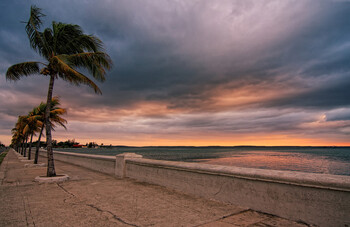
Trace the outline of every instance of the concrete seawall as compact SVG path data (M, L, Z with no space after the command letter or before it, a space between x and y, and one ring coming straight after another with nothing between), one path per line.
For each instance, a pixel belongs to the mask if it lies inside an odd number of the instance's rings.
M145 159L138 155L130 153L122 154L115 157L107 156L81 154L55 151L55 159L87 168L122 178L127 177L140 181L160 185L190 194L246 207L259 211L272 214L289 219L322 226L350 226L350 176L344 176L283 171L256 169L193 163L177 162ZM40 155L46 156L46 152L41 150Z

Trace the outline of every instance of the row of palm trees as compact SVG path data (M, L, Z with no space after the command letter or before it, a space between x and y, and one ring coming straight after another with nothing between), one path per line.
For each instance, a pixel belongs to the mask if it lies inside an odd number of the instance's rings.
M40 105L35 107L26 115L19 116L14 128L12 130L12 140L11 146L14 147L17 152L21 153L24 157L28 157L28 160L31 160L31 153L33 138L39 132L35 153L34 164L38 164L38 156L42 134L45 127L45 121L46 103L41 102ZM51 103L49 118L52 128L55 128L58 124L66 129L65 124L68 122L61 116L66 113L66 109L60 107L60 102L58 97L53 97ZM27 154L28 138L29 140L28 156Z
M96 84L85 75L77 70L84 70L102 83L105 79L106 70L111 68L112 62L108 54L104 52L102 40L92 35L84 34L80 26L52 21L52 27L45 28L42 32L40 29L43 23L41 19L45 16L38 7L32 6L30 12L30 16L25 28L26 32L28 36L30 45L46 62L31 61L15 64L8 68L6 75L7 79L16 81L26 76L37 75L39 74L49 78L49 85L48 89L44 123L46 130L47 156L48 157L47 168L47 177L52 177L56 176L53 156L50 114L50 109L53 93L54 81L60 78L74 85L84 84L89 86L94 89L95 93L101 94L102 92Z

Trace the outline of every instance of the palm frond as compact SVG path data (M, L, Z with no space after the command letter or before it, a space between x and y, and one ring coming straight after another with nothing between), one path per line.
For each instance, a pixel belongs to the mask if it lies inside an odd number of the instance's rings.
M67 45L71 46L78 47L80 51L75 53L81 53L86 51L89 52L103 52L104 50L102 41L98 38L92 35L90 35L82 34L82 35L75 37L73 37Z
M37 126L41 129L42 128L44 124L41 120L37 120Z
M30 132L30 125L28 124L26 125L25 126L23 130L23 134L26 134Z
M52 25L54 33L54 37L53 41L54 52L57 54L73 54L78 53L83 51L82 47L81 49L81 44L77 44L77 43L73 41L84 34L80 26L77 25L61 23L53 22Z
M86 53L81 53L70 55L60 55L59 57L64 61L71 67L75 67L86 68L93 77L99 81L103 82L105 79L104 74L105 76L106 72L105 69L110 70L112 66L112 62L110 56L107 54L103 52L84 52Z
M42 24L41 18L45 16L47 16L41 12L41 9L34 5L32 5L31 8L30 13L30 17L25 30L35 32L35 30L39 30Z
M64 128L67 129L65 125L66 123L67 125L67 120L61 117L57 116L57 117L51 119L52 121L52 123L54 123L58 124Z
M54 96L51 101L51 109L55 109L58 108L59 104L60 106L60 101L58 96ZM46 106L45 107L46 109Z
M25 29L29 39L31 47L35 50L40 54L47 58L47 53L49 52L47 49L48 45L44 42L42 35L42 34L39 30L42 24L42 22L41 18L45 16L41 11L42 10L34 5L31 8L30 12L30 16Z
M20 63L10 66L12 67L9 67L6 73L6 78L10 80L18 80L23 76L27 76L41 72L39 70L39 63L41 62L22 62L24 63Z
M57 68L58 73L59 71L59 77L77 86L81 85L79 84L84 84L89 86L94 89L95 93L103 94L96 84L87 77L79 72L75 70L63 61L59 56L54 56L51 60L50 64L55 65Z
M53 51L52 46L53 48L53 32L51 28L47 28L41 33L41 37L43 41L43 42L45 45L45 47L39 49L41 50L41 55L45 57L46 59L50 59L52 55Z
M55 115L61 115L66 114L66 109L58 108L60 109L55 109L51 111L50 110L50 114Z
M102 41L95 36L89 35L84 34L82 28L78 25L61 23L53 22L52 24L54 36L54 52L59 55L60 54L72 54L81 53L87 51L97 52L100 51L104 51Z

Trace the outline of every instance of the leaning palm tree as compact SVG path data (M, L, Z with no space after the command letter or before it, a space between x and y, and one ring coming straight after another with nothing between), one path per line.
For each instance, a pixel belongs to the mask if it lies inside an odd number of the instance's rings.
M11 148L15 149L16 152L20 152L18 150L18 146L20 142L19 139L18 135L16 134L15 133L12 137L10 147L13 147Z
M14 127L11 131L13 135L12 138L12 143L15 148L15 149L18 153L20 152L19 148L20 150L21 144L22 138L21 138L22 136L19 129L16 127Z
M59 107L60 103L59 98L57 97L53 97L51 102L50 115L49 119L51 123L52 129L53 129L58 125L59 125L66 129L65 123L66 124L67 123L66 119L65 119L60 116L66 113L66 109L62 108ZM40 122L42 123L40 131L37 142L35 155L34 164L38 164L38 156L41 138L43 130L45 127L45 117L46 103L41 102L40 105L33 109L33 113L35 118Z
M24 132L24 129L26 125L27 120L26 116L19 116L14 129L12 129L12 131L16 131L17 134L20 139L21 143L21 153L24 157L26 156L25 147L27 136Z
M112 63L110 57L104 51L102 41L94 36L84 34L80 26L76 25L57 22L52 22L52 28L47 28L42 31L39 31L42 25L42 17L46 15L41 13L41 9L32 5L29 19L26 26L26 31L32 48L48 62L41 62L35 61L19 63L9 67L6 75L7 79L14 80L18 80L22 77L39 73L50 78L47 99L47 105L45 115L45 121L48 161L47 176L51 177L56 175L54 163L52 147L51 124L49 120L49 115L54 83L55 79L60 78L75 85L85 84L93 88L96 94L101 92L97 85L85 75L77 70L84 69L96 79L102 82L105 80L106 69L110 70Z
M25 134L30 135L30 139L28 153L28 160L32 159L31 158L31 152L33 136L36 135L37 132L39 132L41 127L43 127L43 122L39 120L37 116L36 115L36 109L34 108L33 110L28 113L27 118L26 126L24 127L23 132Z

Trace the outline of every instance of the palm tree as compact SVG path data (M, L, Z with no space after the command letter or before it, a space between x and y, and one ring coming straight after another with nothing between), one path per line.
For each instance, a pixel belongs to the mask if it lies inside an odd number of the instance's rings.
M20 152L19 148L20 149L22 139L21 136L20 130L16 127L14 127L11 131L13 135L12 138L12 143L15 148L15 149L18 153Z
M24 127L25 127L27 123L27 119L26 116L19 116L14 129L12 129L13 132L17 134L18 138L20 139L21 147L21 153L24 157L26 156L25 147L27 136L24 132Z
M23 130L24 135L25 134L30 135L30 140L28 152L28 160L32 159L31 158L31 151L33 136L34 136L36 132L38 132L43 125L42 121L39 120L37 115L36 114L36 108L33 109L33 110L28 113L27 118L26 124Z
M47 177L56 176L52 148L51 123L49 119L53 88L55 79L60 78L75 85L84 84L93 88L96 94L101 92L97 85L85 75L76 69L87 69L88 73L92 75L97 80L103 82L105 79L106 70L111 68L112 62L109 56L104 51L102 41L94 36L84 34L80 26L76 25L57 22L52 22L52 28L46 28L43 32L39 31L42 24L41 18L46 15L41 13L41 9L32 5L29 19L26 26L26 31L32 48L39 53L42 57L46 59L45 63L36 61L26 62L16 64L8 68L6 75L7 79L14 80L18 80L22 77L40 73L40 74L50 77L47 99L47 103L45 115L45 122L48 160Z
M53 97L51 102L50 117L49 117L51 124L53 130L57 125L63 126L66 129L65 123L66 125L67 121L63 118L60 116L66 113L66 109L62 108L59 107L60 103L59 98L57 97ZM44 122L45 118L46 103L41 102L40 105L33 109L34 115L36 119L42 123L40 132L38 138L35 155L34 164L38 164L38 155L40 144L42 133L45 126Z

